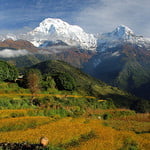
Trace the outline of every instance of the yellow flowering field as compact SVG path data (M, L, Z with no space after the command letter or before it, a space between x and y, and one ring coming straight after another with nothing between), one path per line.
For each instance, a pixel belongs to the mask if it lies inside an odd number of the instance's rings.
M26 141L32 143L39 143L39 141L40 137L45 136L49 139L50 143L50 144L58 146L59 144L63 144L64 145L68 143L71 143L71 141L79 141L78 145L74 144L74 145L70 144L66 149L71 150L115 150L119 149L123 146L126 139L130 139L138 143L138 147L143 150L148 150L149 144L150 134L135 134L134 132L128 131L119 131L110 127L106 126L103 125L103 120L83 118L74 118L68 117L55 121L56 122L51 122L44 125L37 126L36 128L17 131L4 132L0 132L0 142L21 142ZM91 138L84 137L84 140L82 135L86 135L91 132L92 132L96 135L95 136Z
M106 125L110 126L118 130L133 131L137 133L141 133L150 132L150 124L149 122L145 122L131 121L127 120L129 121L121 120L107 120L109 121L105 121Z
M119 120L132 121L145 122L150 122L150 113L137 113L137 114L129 116L125 116L121 118L117 118L114 120Z
M127 116L118 117L104 121L105 125L107 125L120 131L120 130L127 131L134 131L136 133L149 133L150 131L150 115L149 113L141 114L143 113L139 114L138 114Z
M91 128L87 126L85 128L85 124L83 123L85 119L79 119L75 120L71 118L65 118L54 122L52 122L48 124L40 126L34 129L28 129L24 131L18 131L4 132L0 132L0 142L18 142L27 141L31 143L38 143L41 136L45 136L49 138L50 142L50 143L55 144L62 143L66 143L72 139L77 138L82 134L87 133L91 131Z
M46 124L52 121L53 119L49 117L43 117L39 116L37 117L23 117L13 118L1 119L0 122L0 132L10 131L19 130L24 130L30 128L34 128L40 125Z
M137 134L133 133L135 132L125 131L118 131L110 127L102 126L99 121L95 120L92 120L89 124L90 128L95 131L95 132L97 135L97 137L89 140L80 144L80 145L76 147L68 148L68 150L115 150L120 149L123 145L124 140L129 139L131 139L137 143L138 143L138 145L139 149L143 150L147 150L150 148L150 144L149 142L150 138L150 134L143 135Z
M27 116L27 114L30 110L34 110L32 109L6 109L4 110L0 110L0 119L5 118L13 117L13 115L17 114L19 117L19 115L22 116Z

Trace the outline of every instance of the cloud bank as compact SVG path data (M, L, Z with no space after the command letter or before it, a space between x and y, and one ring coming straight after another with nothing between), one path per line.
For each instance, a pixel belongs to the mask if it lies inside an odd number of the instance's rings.
M0 53L0 57L3 58L8 58L17 57L27 55L30 53L26 50L17 50L7 49L3 49L5 50L1 50Z

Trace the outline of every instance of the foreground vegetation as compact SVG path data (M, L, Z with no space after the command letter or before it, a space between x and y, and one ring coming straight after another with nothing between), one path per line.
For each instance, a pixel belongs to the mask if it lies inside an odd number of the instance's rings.
M150 134L150 113L141 114L137 114L135 111L126 109L118 109L113 105L112 101L108 101L102 99L98 99L94 97L85 97L72 92L73 95L66 95L71 92L63 91L52 90L53 94L49 94L45 93L35 95L32 106L29 100L32 98L32 94L30 93L29 89L20 88L16 83L11 83L1 82L1 88L0 101L1 105L0 116L0 143L6 142L9 143L21 143L25 142L31 144L37 144L42 136L46 136L49 140L49 144L47 149L58 150L97 150L101 149L108 150L127 150L131 149L136 150L148 150L149 146Z
M63 149L82 150L97 150L101 149L110 150L120 150L131 149L140 150L140 149L144 150L148 150L149 146L150 135L148 126L150 123L142 120L143 126L138 126L140 121L135 121L131 121L129 115L128 122L121 117L122 122L119 126L113 122L120 118L104 120L93 117L82 117L76 118L68 117L60 119L61 118L57 119L46 117L42 119L41 117L36 117L37 121L41 123L36 127L35 117L19 117L15 118L4 119L1 120L0 133L0 138L1 136L0 142L10 142L14 143L17 142L21 143L25 141L29 143L39 143L40 136L45 136L49 139L50 147L55 147ZM132 126L132 128L127 128L127 126L131 124L129 123L136 122ZM150 122L150 117L148 114L146 118ZM131 116L136 118L139 115L137 114ZM142 133L138 133L135 131L133 129L140 131ZM10 121L13 124L6 124ZM7 130L12 126L11 131ZM31 123L30 119L34 121ZM16 121L16 126L14 126ZM5 130L3 129L5 125Z
M131 150L148 150L150 146L149 142L150 138L150 115L147 110L148 107L144 105L138 106L136 111L127 109L133 106L133 102L137 102L140 100L125 92L113 87L109 86L86 75L79 71L78 69L72 68L68 65L59 61L47 61L45 67L40 69L43 65L38 65L31 68L24 73L24 78L20 79L15 82L9 79L5 80L6 79L1 80L0 85L0 143L18 143L38 144L41 137L46 136L49 140L49 146L44 149L57 150ZM138 110L148 113L137 114ZM127 108L117 108L122 106ZM44 71L42 73L38 70ZM33 83L33 79L35 79Z

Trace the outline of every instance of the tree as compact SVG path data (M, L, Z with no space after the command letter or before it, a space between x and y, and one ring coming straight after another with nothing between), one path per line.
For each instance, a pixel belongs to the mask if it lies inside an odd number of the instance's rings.
M71 91L75 89L76 88L75 79L68 73L60 73L54 77L56 84L57 88L60 90L66 90Z
M0 80L3 81L7 80L10 81L14 80L18 78L18 72L15 66L12 65L7 63L8 62L2 61L0 61Z
M56 84L54 80L51 76L50 74L45 74L43 77L42 87L46 90L48 90L50 88L55 88Z
M40 87L41 79L42 79L41 72L39 70L35 69L31 69L27 72L26 76L26 80L27 84L26 82L28 88L30 89L32 96L31 103L32 103L35 96L35 94L36 94L40 91Z

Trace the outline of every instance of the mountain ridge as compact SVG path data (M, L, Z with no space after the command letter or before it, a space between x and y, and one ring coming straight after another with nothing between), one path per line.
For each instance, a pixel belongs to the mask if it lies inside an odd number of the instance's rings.
M130 43L138 45L140 47L144 47L149 50L150 50L150 38L146 38L142 36L138 36L128 27L124 25L120 25L115 28L112 32L103 33L99 35L89 34L85 32L82 28L76 25L71 25L64 21L60 19L56 18L47 18L40 22L38 26L29 32L25 34L13 35L14 34L0 35L1 42L7 39L11 39L16 40L21 39L26 40L30 42L36 47L40 47L45 48L48 46L50 41L53 45L63 43L69 46L76 47L81 49L97 51L98 52L102 52L109 48L115 47L116 45L124 43Z
M116 45L121 45L126 43L126 44L128 43L135 44L139 47L147 48L147 50L150 50L150 38L145 38L142 36L138 36L128 27L124 25L119 25L121 26L116 27L112 32L104 33L100 35L97 37L98 41L97 50L98 52L102 52L108 49L108 48L112 48L118 46Z

